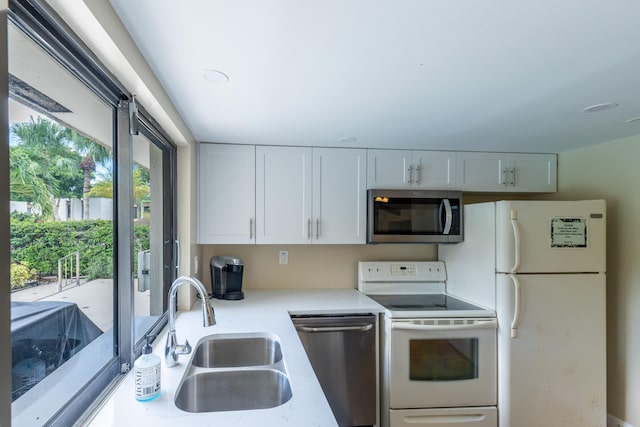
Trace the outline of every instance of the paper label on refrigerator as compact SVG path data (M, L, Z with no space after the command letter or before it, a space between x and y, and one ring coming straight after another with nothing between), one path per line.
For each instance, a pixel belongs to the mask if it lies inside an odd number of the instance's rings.
M559 218L551 218L551 248L587 248L587 226L585 218Z

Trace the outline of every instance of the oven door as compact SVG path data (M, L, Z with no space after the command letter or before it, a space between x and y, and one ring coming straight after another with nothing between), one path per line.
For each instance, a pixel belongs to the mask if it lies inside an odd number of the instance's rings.
M388 367L389 395L390 407L394 409L405 408L426 408L480 406L496 405L497 397L497 322L496 318L458 319L393 319L391 324Z

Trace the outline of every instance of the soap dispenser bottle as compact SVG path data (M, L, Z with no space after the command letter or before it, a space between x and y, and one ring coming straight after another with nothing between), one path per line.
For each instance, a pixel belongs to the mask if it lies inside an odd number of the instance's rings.
M161 387L161 358L152 353L152 348L149 341L156 335L145 335L146 342L143 348L142 354L134 363L135 397L138 401L149 401L159 396Z

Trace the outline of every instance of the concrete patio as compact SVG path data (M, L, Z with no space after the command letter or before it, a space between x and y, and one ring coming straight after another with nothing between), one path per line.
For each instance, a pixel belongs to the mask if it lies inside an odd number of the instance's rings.
M97 279L90 281L81 280L79 285L72 284L64 287L59 293L57 282L46 283L16 291L11 293L11 301L29 302L38 301L56 301L73 302L104 332L113 326L113 279ZM136 317L149 316L150 298L150 290L142 292L134 291L134 308Z

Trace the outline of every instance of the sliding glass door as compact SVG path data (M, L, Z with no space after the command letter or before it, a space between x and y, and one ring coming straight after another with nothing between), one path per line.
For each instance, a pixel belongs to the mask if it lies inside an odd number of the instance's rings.
M136 102L46 8L35 0L10 2L8 39L9 49L9 135L11 258L11 349L12 393L12 425L70 425L129 367L140 350L145 335L157 333L166 323L167 291L176 274L175 186L176 148Z

